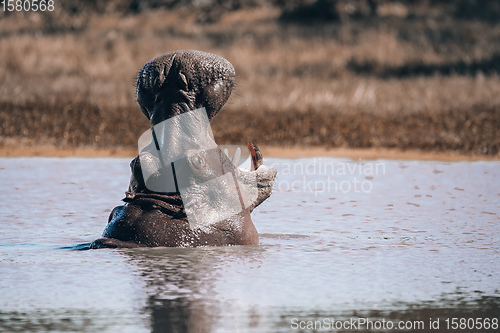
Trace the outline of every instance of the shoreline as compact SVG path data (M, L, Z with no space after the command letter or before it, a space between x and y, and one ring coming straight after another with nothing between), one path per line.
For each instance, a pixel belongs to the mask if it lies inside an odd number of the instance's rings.
M299 159L297 158L325 157L348 158L354 160L375 160L379 159L402 160L439 161L448 162L471 161L500 161L500 156L491 156L469 155L452 152L429 152L417 150L405 150L382 148L366 148L362 149L350 148L341 148L329 149L321 147L261 146L260 149L265 157L284 158ZM136 149L122 147L104 148L85 147L65 148L61 148L51 145L41 145L37 146L29 145L4 145L0 147L0 157L81 157L85 158L98 157L128 157L133 158L138 154Z

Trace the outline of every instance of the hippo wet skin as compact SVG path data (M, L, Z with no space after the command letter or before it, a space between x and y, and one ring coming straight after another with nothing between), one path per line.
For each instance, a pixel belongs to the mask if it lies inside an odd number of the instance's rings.
M242 179L250 178L256 180L256 198L236 215L199 227L193 226L188 219L185 204L177 187L175 191L165 192L152 191L144 176L146 170L155 170L156 157L145 149L131 162L132 174L124 205L115 207L111 213L102 237L89 244L89 248L144 247L154 247L158 246L179 247L238 245L256 245L259 241L258 234L250 215L253 209L269 197L276 174L276 169L263 165L262 153L253 142L248 142L252 163L251 171L238 169L221 150L219 146L199 154L186 157L185 166L200 177L211 172L215 161ZM167 53L148 62L139 72L137 82L137 100L141 110L150 121L152 127L172 118L203 108L209 121L216 115L229 98L235 83L235 74L233 66L225 58L192 49ZM198 198L197 205L203 211L205 202L202 192L196 193L199 187L193 187L194 197ZM238 185L243 189L246 185L244 181ZM176 138L170 133L172 141L176 142ZM152 171L151 180L156 176Z

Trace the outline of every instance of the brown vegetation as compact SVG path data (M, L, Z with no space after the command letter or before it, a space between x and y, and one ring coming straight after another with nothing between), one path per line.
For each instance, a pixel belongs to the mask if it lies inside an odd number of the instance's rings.
M53 144L58 146L135 147L137 138L149 125L136 104L134 93L135 76L142 65L152 58L172 50L191 48L219 54L232 62L236 69L238 85L230 100L212 124L218 143L241 143L250 138L261 144L337 147L420 149L428 151L455 151L478 155L500 155L500 23L490 19L464 19L461 7L455 10L456 15L447 15L444 5L431 7L426 1L412 7L403 2L381 1L375 11L358 18L341 11L322 21L289 19L294 9L278 7L279 0L264 6L235 6L207 17L207 10L177 5L131 11L128 1L117 2L116 7L95 10L69 7L47 14L12 13L0 18L0 146L5 139L23 138L35 143Z

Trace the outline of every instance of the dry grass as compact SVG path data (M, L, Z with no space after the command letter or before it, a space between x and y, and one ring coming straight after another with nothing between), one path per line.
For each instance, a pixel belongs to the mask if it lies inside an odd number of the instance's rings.
M62 146L90 145L95 147L134 146L139 135L149 126L137 107L134 94L135 75L147 60L171 50L191 48L219 54L234 64L238 77L238 85L229 102L212 124L219 143L239 143L249 138L265 144L337 147L388 147L434 151L459 151L463 153L500 155L500 80L497 60L500 53L500 24L451 19L380 17L357 21L302 25L280 23L277 19L281 12L275 8L255 8L225 13L217 23L198 24L197 14L181 9L173 11L162 10L146 11L136 15L110 14L55 18L51 23L44 16L14 14L0 18L0 77L5 78L0 85L0 145L3 138L30 138L35 142L51 143Z

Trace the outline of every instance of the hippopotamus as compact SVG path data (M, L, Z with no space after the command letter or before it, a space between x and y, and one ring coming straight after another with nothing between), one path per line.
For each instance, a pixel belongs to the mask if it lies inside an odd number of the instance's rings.
M176 136L177 128L171 128L158 134L158 126L173 119L180 119L194 110L201 110L204 117L211 121L227 101L235 85L235 71L230 62L220 56L195 50L182 50L167 53L148 62L138 73L136 91L137 101L143 114L150 120L152 131L151 140L130 163L132 176L123 203L112 210L102 237L89 244L91 248L144 247L181 247L243 245L257 245L259 241L258 233L251 219L251 212L271 195L273 183L277 173L274 168L263 165L263 158L258 146L249 140L248 147L251 160L250 170L239 169L212 139L207 139L210 149L187 152L169 168L168 162L158 167L161 156L153 151L163 144L167 144L175 150L182 145ZM209 219L211 212L220 209L230 200L243 203L240 210L209 223L193 224L189 211L196 210L198 219ZM149 184L153 180L163 178L167 169L175 176L167 179L166 191L156 189ZM224 188L229 183L236 184L237 194L223 196L214 198L215 188ZM219 182L217 186L207 186L209 177L228 175L231 181ZM188 191L180 188L178 174L187 172L190 176L186 178ZM186 201L186 193L197 200ZM242 195L247 190L255 196ZM245 203L240 199L244 196L248 197Z

